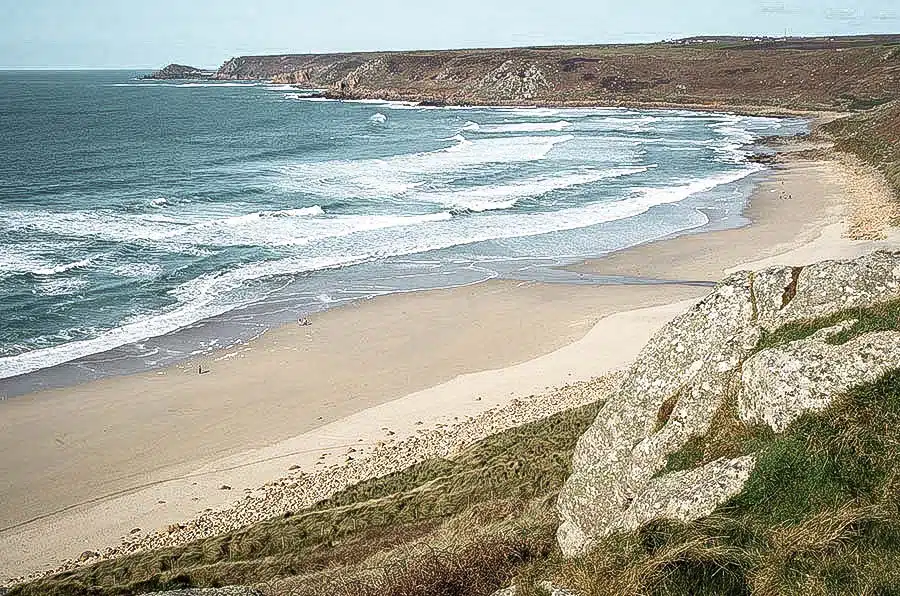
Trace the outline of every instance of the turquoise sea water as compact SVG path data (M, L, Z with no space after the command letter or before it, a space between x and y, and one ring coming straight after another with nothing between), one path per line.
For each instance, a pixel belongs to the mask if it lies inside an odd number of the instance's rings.
M550 278L556 273L545 268L703 226L741 225L740 213L758 166L745 160L751 145L761 136L803 132L805 122L711 114L614 109L434 108L383 102L314 101L293 89L261 83L144 82L127 72L2 72L0 84L0 396L71 381L169 363L190 354L217 348L308 312L345 301L395 291L468 283L492 277Z

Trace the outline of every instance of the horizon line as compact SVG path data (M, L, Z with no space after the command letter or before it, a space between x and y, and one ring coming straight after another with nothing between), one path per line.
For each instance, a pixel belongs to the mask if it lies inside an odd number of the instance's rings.
M218 66L194 66L178 59L156 66L138 66L130 65L118 66L62 65L18 66L0 66L0 71L121 71L128 70L141 71L145 70L154 71L170 64L181 64L204 70L216 70L231 58L247 56L306 55L397 53L523 49L540 49L607 46L623 46L665 44L700 38L719 39L741 39L792 40L833 38L900 37L900 33L871 32L867 33L811 33L793 34L787 32L783 35L774 35L770 33L750 34L699 34L641 41L558 43L513 45L428 48L344 50L334 51L285 51L273 53L261 53L237 54L225 59Z

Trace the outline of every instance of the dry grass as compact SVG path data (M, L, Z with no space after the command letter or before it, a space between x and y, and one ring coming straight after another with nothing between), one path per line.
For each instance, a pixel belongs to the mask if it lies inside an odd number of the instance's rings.
M840 119L826 125L824 129L834 140L837 148L852 154L878 169L884 176L894 195L895 202L893 211L888 212L892 219L891 224L895 225L899 224L897 203L900 203L900 99L854 116Z
M453 594L455 569L486 584L508 578L510 569L554 546L553 498L567 476L574 444L596 415L598 403L562 413L490 437L450 459L428 460L397 473L360 483L307 510L185 545L145 552L91 565L16 588L11 594L53 596L134 594L176 587L209 587L234 584L271 584L270 594L320 593L324 584L334 593L350 593L433 594ZM296 578L283 584L279 579Z

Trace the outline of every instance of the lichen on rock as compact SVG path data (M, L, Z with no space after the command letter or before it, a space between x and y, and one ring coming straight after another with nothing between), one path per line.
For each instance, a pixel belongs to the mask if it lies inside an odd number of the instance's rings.
M729 375L759 340L759 328L752 323L755 314L751 297L752 274L743 272L729 277L695 307L666 325L642 351L591 427L579 441L573 456L573 472L560 495L558 506L563 522L558 532L558 539L565 554L577 554L589 546L590 540L626 529L627 512L635 499L647 486L656 472L664 467L667 456L681 447L693 436L704 434L721 402ZM668 419L661 429L655 430L658 411L676 393L678 398Z
M757 353L744 364L737 410L741 419L749 423L764 423L777 432L783 432L789 424L807 412L823 410L830 405L834 397L860 384L873 381L888 371L900 365L900 332L883 332L867 333L840 345L832 345L826 342L827 338L852 326L855 321L847 321L842 324L821 331L808 338Z
M817 333L806 339L753 354L764 332L774 331L785 325L885 302L900 296L900 252L877 252L852 261L827 261L804 267L781 267L732 274L695 306L663 327L646 345L575 448L571 474L559 496L557 507L562 521L556 536L564 555L573 556L589 551L594 541L616 532L633 530L652 519L665 518L688 521L705 516L742 489L755 464L753 455L710 462L699 468L658 475L665 467L667 458L693 438L705 436L720 405L739 394L739 417L748 422L764 422L779 431L806 411L824 408L833 396L900 365L900 332L867 333L840 346L827 344L827 336L839 329Z

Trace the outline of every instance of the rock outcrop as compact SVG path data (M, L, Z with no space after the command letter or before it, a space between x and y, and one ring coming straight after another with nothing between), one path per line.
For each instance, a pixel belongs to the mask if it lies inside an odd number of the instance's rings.
M552 86L539 65L533 62L508 60L487 74L472 86L470 92L476 96L495 97L502 100L533 99L551 90Z
M212 78L213 74L191 66L176 64L169 64L163 68L145 77L147 79L173 80L184 79L207 79Z
M669 456L693 438L707 434L714 416L728 399L739 398L740 416L746 420L767 422L778 432L806 411L821 408L833 396L900 364L900 332L866 333L840 346L829 345L824 339L837 328L792 343L753 354L763 333L787 324L872 305L900 297L900 253L878 252L850 262L828 261L803 268L773 268L762 271L736 273L719 284L711 294L660 330L642 351L587 432L580 438L573 457L572 472L561 493L557 504L562 521L556 536L567 557L587 551L595 540L620 531L632 531L652 519L667 518L688 521L705 516L742 489L756 462L753 456L713 461L699 468L662 474Z
M829 345L827 338L852 327L855 321L850 320L838 326L822 330L809 339L792 342L785 346L763 351L748 359L743 368L738 406L739 415L744 422L766 424L779 433L805 412L822 410L830 404L833 397L858 385L875 380L890 370L900 366L900 332L878 332L865 334L840 345Z
M549 581L543 581L538 583L538 586L549 596L576 596L573 592L557 586ZM494 592L491 596L516 596L519 592L518 588L514 585Z

